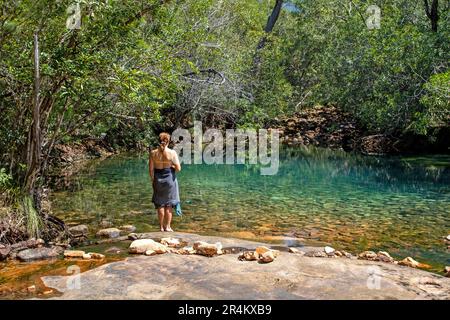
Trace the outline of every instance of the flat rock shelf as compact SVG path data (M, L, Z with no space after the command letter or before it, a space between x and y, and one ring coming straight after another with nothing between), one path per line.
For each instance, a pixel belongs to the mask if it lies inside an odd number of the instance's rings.
M74 276L46 276L42 278L45 285L60 292L59 296L51 299L107 300L112 299L212 299L216 300L229 299L408 299L450 299L450 279L424 271L388 263L342 258L326 258L310 257L288 252L287 248L264 244L281 251L276 260L271 263L264 264L253 261L238 261L238 251L210 258L197 255L179 255L172 253L150 256L132 255L124 260L103 265L79 275L78 283L74 282ZM146 234L154 239L166 236L181 238L190 242L201 241L212 243L221 242L224 249L235 248L253 250L262 243L236 239L196 235L183 233L166 233L157 232ZM319 248L299 247L299 251L307 252Z

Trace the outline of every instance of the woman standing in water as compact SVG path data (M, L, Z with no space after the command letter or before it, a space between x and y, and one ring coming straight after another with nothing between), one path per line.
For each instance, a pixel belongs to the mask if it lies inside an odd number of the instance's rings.
M171 225L173 208L180 204L178 184L176 176L176 172L180 171L181 167L177 153L173 150L168 148L170 140L170 135L167 133L161 133L159 136L159 145L157 149L151 150L149 158L149 173L152 181L153 191L153 196L152 200L157 210L161 231L173 232Z

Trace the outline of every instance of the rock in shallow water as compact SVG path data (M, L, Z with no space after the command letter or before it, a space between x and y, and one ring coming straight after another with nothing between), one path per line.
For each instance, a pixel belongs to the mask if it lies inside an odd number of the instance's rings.
M329 246L327 246L324 248L324 252L328 255L334 255L335 251L335 249Z
M118 238L120 235L120 230L116 228L106 228L108 229L103 229L98 231L96 235L97 237L108 238Z
M71 234L76 237L84 236L88 234L88 227L85 225L79 225L71 227L68 229Z
M124 226L120 226L119 229L123 232L132 233L136 231L136 227L133 225L122 225Z
M39 260L55 258L62 253L63 249L59 247L53 247L49 248L45 247L40 248L26 249L19 252L16 257L20 260L23 261L28 261Z
M158 243L151 239L139 239L141 240L136 240L132 242L129 248L129 252L135 254L145 254L148 250L152 250L159 254L166 253L167 251L167 247L159 243Z
M65 250L64 253L64 257L67 258L72 258L85 259L85 252L80 250Z
M105 257L105 255L98 253L91 252L87 253L91 256L91 259L100 260L104 259Z
M446 266L444 269L445 275L446 277L450 277L450 266Z

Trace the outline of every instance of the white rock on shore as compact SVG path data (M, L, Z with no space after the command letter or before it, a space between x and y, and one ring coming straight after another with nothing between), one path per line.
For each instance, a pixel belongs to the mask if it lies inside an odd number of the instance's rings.
M162 254L168 252L167 247L151 239L139 239L141 240L136 240L132 242L129 248L129 252L135 254L145 254L148 250L152 250L156 253L158 254Z
M328 255L334 255L335 249L329 246L325 246L324 248L324 252Z
M74 258L83 259L85 254L85 252L80 250L65 250L64 253L64 257L67 258Z
M211 244L206 242L200 241L198 241L194 243L193 248L196 252L196 254L207 256L211 257L211 256L223 254L222 249L222 244L219 242L215 244Z
M162 238L160 242L164 245L170 247L176 247L180 246L181 243L179 239L173 238L167 237L169 238Z

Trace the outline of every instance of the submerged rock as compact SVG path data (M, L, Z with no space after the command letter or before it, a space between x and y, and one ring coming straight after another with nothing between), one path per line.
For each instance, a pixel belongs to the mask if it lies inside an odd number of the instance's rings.
M123 232L132 233L136 231L136 227L133 225L122 225L124 226L120 226L119 229Z
M105 255L98 253L91 252L87 254L90 255L91 259L100 260L104 259L105 257Z
M71 227L68 229L71 234L72 235L76 237L86 236L88 233L88 226L84 225L79 225Z
M446 266L444 269L444 272L446 277L450 277L450 266Z
M196 254L207 256L211 256L223 254L222 249L222 244L219 242L215 244L210 244L206 242L200 241L198 241L194 243L193 248L196 252Z
M168 251L166 246L162 245L163 244L158 243L151 239L139 239L141 240L136 240L132 242L129 248L129 252L135 254L145 254L148 250L152 250L159 254L165 253Z
M55 258L61 254L63 249L59 247L53 247L49 248L45 247L42 247L38 248L26 249L19 252L16 256L19 260L24 261L30 261L37 260L50 259Z
M112 227L113 223L110 221L106 219L104 219L100 222L100 226L103 228L107 228Z
M122 249L117 247L111 247L109 248L104 251L105 253L109 253L118 254L122 252Z
M96 235L97 237L108 238L116 238L120 237L120 230L116 228L106 228L108 229L103 229L98 231Z

